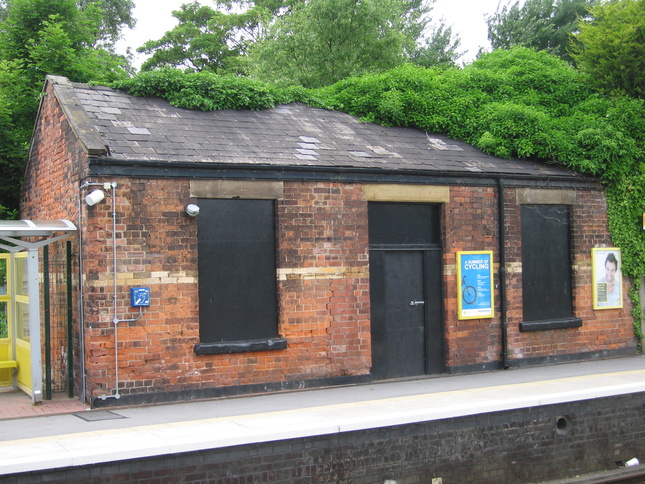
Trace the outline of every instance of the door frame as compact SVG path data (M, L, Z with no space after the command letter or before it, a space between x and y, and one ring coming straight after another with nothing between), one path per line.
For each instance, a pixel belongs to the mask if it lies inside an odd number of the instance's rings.
M421 241L417 240L409 244L399 240L382 243L370 239L370 287L372 314L372 374L377 378L387 378L387 344L386 340L387 324L385 319L384 300L386 293L383 260L375 254L396 251L422 252L424 308L424 361L425 375L445 373L447 367L446 362L445 319L443 303L444 290L443 283L443 250L441 242L441 204L420 202L370 202L370 206L374 204L387 204L393 206L401 205L410 208L410 205L433 206L436 218L431 222L437 225L431 240ZM378 343L384 343L382 347L378 347ZM438 336L433 341L432 335Z

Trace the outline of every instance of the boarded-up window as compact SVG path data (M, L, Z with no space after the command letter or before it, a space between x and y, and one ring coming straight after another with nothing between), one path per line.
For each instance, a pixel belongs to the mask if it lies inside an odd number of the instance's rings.
M523 330L578 326L579 321L573 321L572 277L570 239L570 211L567 205L521 205L522 254L523 318L525 322L543 321L545 325L524 325Z
M200 339L201 343L214 343L268 339L277 337L276 261L274 200L206 199L199 199L200 209L198 220Z

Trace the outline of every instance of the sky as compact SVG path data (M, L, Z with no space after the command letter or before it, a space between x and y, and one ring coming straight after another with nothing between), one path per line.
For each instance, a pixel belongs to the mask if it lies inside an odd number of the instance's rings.
M460 62L468 62L474 59L480 47L491 48L487 39L487 27L485 21L485 15L493 14L496 10L499 2L506 4L512 0L436 0L433 7L434 17L438 19L443 18L448 26L452 27L454 33L460 34L461 42L461 51L467 51ZM148 40L155 40L161 38L165 32L172 29L176 23L176 19L170 13L185 3L190 3L191 0L135 0L134 17L138 20L135 29L124 32L124 39L118 43L119 52L123 52L129 46L135 55L135 66L139 66L146 57L136 53L136 48L141 46ZM199 0L201 4L212 5L209 0Z

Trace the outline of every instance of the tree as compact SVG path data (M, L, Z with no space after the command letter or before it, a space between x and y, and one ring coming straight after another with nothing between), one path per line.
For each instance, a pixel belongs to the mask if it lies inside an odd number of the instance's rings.
M135 7L134 0L77 0L77 6L81 11L86 9L93 4L99 7L103 13L103 18L101 24L100 38L105 39L111 44L119 40L123 27L134 28L136 21L132 15L132 9Z
M262 41L253 45L249 53L250 74L256 78L286 84L296 84L307 87L317 87L331 84L345 78L388 69L404 63L414 51L426 25L429 9L422 0L311 0L294 8L292 12L273 23Z
M634 97L645 99L645 0L621 0L600 4L591 10L592 19L580 21L580 31L575 35L576 43L572 44L571 52L578 68L590 74L590 78L601 88L609 91L620 90Z
M137 51L153 55L142 66L142 70L149 70L156 67L181 67L196 71L208 70L217 71L223 69L229 58L240 55L243 51L244 39L235 39L236 28L230 16L206 6L195 2L182 5L180 10L171 12L173 16L179 20L178 24L173 30L166 32L161 39L149 41Z
M406 61L445 68L454 66L458 58L459 39L442 23L432 30L427 38L423 36L433 0L215 0L215 9L196 2L185 4L172 15L179 20L178 25L158 40L150 40L137 51L152 55L142 66L143 71L168 67L197 72L206 71L224 74L249 75L258 79L309 86L328 84L346 76L387 69Z
M499 6L495 14L486 19L488 27L488 37L493 49L509 49L516 46L524 46L546 51L569 61L568 46L571 40L571 35L577 30L578 18L587 16L589 9L600 0L526 0L521 7L518 0L511 6L507 5Z
M148 41L136 51L153 55L141 66L144 71L159 67L177 67L199 72L204 71L220 72L234 68L230 67L237 58L246 54L250 45L258 40L264 26L273 19L286 14L297 4L304 0L217 0L215 8L201 5L197 1L182 5L180 9L171 13L178 21L178 25L163 35L162 39Z
M33 127L34 110L38 93L28 84L28 80L17 61L0 61L0 127L0 174L0 218L4 218L10 215L18 206L19 191L23 172L22 168L29 138Z
M127 62L125 58L114 53L109 29L104 26L105 12L100 8L101 2L88 2L84 9L79 8L74 0L9 0L7 17L0 27L0 58L7 60L18 60L34 86L39 88L46 74L64 75L75 81L86 82L92 80L109 82L127 74Z
M108 15L101 7L111 5L126 8L133 3L128 0L89 0L78 2L71 0L6 0L0 6L5 7L4 16L0 22L0 122L3 128L0 138L0 215L4 212L12 213L17 207L24 162L37 111L40 92L46 75L50 74L68 76L72 81L87 82L94 80L106 83L127 76L129 66L125 58L114 53L113 39L117 37L119 25L126 25L132 19L122 11L116 16Z
M410 56L410 61L415 64L426 67L433 67L446 68L455 67L458 60L464 53L458 51L461 44L461 39L457 36L453 35L452 28L445 25L442 21L437 27L433 28L429 39L425 39L422 44L415 49Z

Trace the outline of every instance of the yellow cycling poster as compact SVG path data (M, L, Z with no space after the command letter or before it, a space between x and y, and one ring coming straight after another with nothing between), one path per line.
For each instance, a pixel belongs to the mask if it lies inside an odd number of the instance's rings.
M622 290L621 253L620 248L596 248L592 249L592 269L593 291L593 309L604 309L623 308L622 295Z
M458 301L458 319L471 319L490 318L494 317L493 269L493 251L463 251L457 253Z

